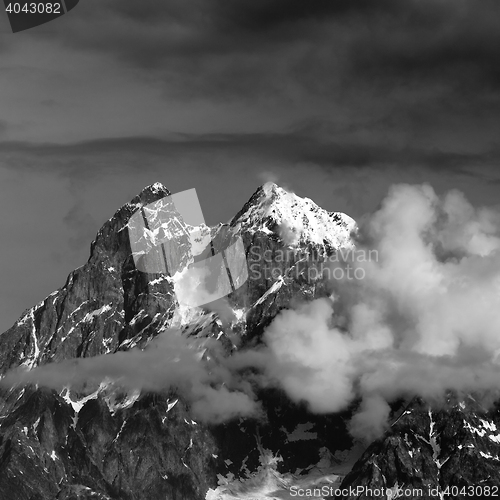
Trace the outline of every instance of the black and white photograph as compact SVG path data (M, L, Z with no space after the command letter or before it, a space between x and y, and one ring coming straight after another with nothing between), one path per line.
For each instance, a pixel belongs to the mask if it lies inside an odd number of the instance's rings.
M4 0L0 17L0 500L473 500L500 498L500 0Z

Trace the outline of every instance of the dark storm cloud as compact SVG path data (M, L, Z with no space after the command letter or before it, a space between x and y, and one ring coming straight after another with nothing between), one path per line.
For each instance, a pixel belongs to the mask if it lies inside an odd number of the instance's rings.
M360 14L368 15L398 7L397 2L382 0L375 2L371 0L340 0L336 1L326 0L321 0L306 2L299 0L275 0L271 1L261 0L254 1L248 0L237 2L231 2L227 0L212 1L214 15L219 19L220 25L228 28L232 27L239 30L243 29L251 33L274 32L283 28L281 35L290 37L294 35L287 30L290 25L299 26L312 21L319 21L324 22Z
M353 47L351 64L354 75L370 78L377 78L402 85L412 83L446 82L452 87L462 92L476 88L493 88L497 90L500 83L500 71L497 62L500 55L500 32L498 28L500 20L500 5L496 2L488 0L484 2L458 1L404 3L410 7L401 11L401 15L391 20L387 19L382 22L388 29L384 32L378 29L372 31L369 44L357 42Z
M75 144L60 154L73 155L79 150L88 158L95 158L97 150L116 155L116 148L133 153L145 150L148 159L162 154L169 158L205 156L211 151L226 155L247 151L252 157L310 162L326 166L362 166L373 165L426 166L434 169L460 171L496 161L500 128L500 5L493 0L477 2L470 0L325 0L311 1L289 0L175 0L170 2L118 0L87 0L61 22L43 26L27 35L56 42L73 51L108 57L125 78L137 78L149 88L159 89L163 102L229 104L250 108L260 107L280 117L290 110L297 116L294 130L236 136L175 137L167 142L144 138ZM316 119L308 134L300 120ZM49 145L40 152L42 158L51 152ZM232 130L220 128L215 115L213 130ZM316 125L322 121L332 123L331 128ZM208 125L207 115L199 119Z
M0 159L4 167L32 170L46 169L70 176L90 177L104 174L108 168L111 173L116 167L117 161L123 160L121 170L147 169L148 159L174 160L178 159L198 161L204 157L221 158L252 158L283 162L290 165L301 163L310 163L329 169L340 167L362 168L371 167L395 167L403 169L407 167L426 167L433 170L474 175L473 167L488 167L500 162L500 148L494 147L479 154L444 151L435 148L395 147L322 139L320 128L310 127L286 133L222 134L206 134L200 135L178 134L173 139L162 139L150 137L136 137L101 139L69 144L42 144L19 142L0 142Z
M89 32L79 31L70 33L68 25L52 26L48 29L37 31L41 35L66 37L64 42L85 48L96 48L113 51L140 64L148 65L154 62L162 62L173 54L220 53L244 52L264 49L278 42L309 38L312 32L310 23L326 23L344 16L361 12L368 14L390 6L397 7L395 2L361 0L363 1L341 0L337 1L321 0L310 2L295 0L250 1L246 0L233 2L226 0L197 0L161 2L146 0L140 3L127 0L110 0L105 4L89 1L84 12L82 9L78 18L74 17L72 27L81 28L90 18L97 22L91 37ZM131 36L134 32L142 35L142 39L136 39ZM176 42L175 44L157 44L163 42ZM105 38L108 45L100 45ZM141 51L147 44L149 51ZM298 29L291 32L290 26Z
M132 67L160 73L168 84L187 98L201 95L228 98L268 92L290 98L294 95L289 86L296 85L302 92L322 95L349 89L361 84L414 86L423 79L463 91L487 87L497 89L499 82L498 59L500 55L500 6L493 0L478 2L471 0L410 1L384 0L322 0L307 2L299 0L260 0L256 1L196 0L170 2L111 0L105 3L89 1L65 22L38 30L33 36L57 37L66 45L79 49L94 50L111 54Z

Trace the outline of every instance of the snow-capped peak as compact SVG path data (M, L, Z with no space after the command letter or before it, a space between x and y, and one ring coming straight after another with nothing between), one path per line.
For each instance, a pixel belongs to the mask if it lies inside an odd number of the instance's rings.
M351 217L339 212L329 212L321 208L308 198L301 198L293 192L289 192L272 182L268 182L259 188L241 210L230 223L233 230L239 231L275 233L288 245L296 245L302 242L308 242L316 244L329 244L335 248L352 246L351 233L356 229L356 223Z
M168 189L161 183L160 182L156 182L152 184L145 187L142 191L143 192L150 192L154 194L160 194L158 193L166 194L166 195L170 194Z
M276 184L272 182L268 182L263 185L260 188L266 196L271 196L274 194L276 194L280 191L286 192L285 190L281 188Z

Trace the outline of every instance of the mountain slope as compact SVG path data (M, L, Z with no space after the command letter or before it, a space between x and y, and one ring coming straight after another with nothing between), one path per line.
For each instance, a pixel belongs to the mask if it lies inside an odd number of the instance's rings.
M296 458L293 452L299 444L292 442L288 453L283 446L287 434L300 424L307 425L310 415L297 407L282 394L263 393L270 417L268 424L235 421L215 426L206 426L192 420L188 403L178 393L158 394L123 390L108 381L94 387L66 388L59 392L31 385L0 391L0 498L27 499L107 498L120 500L150 498L202 499L209 488L217 485L217 474L250 474L259 467L260 445L285 454L282 468L305 467L319 458L321 446L329 442L327 425L321 420L316 444L305 457ZM328 294L327 288L320 280L286 275L301 261L307 266L317 264L322 255L334 251L339 242L349 244L352 225L312 204L289 195L278 187L260 188L232 223L210 229L217 252L237 236L243 239L246 253L254 258L254 275L228 298L235 317L224 327L217 313L205 308L179 307L175 299L174 282L169 276L140 272L135 267L127 228L133 214L170 194L166 188L157 183L146 188L105 223L92 243L90 261L70 274L64 286L24 313L14 326L0 336L0 375L20 365L29 369L51 362L98 355L145 346L165 327L181 326L191 334L201 331L218 339L231 351L235 332L245 341L258 334L277 312L299 296L309 299ZM298 241L290 242L280 229L284 213L302 224ZM317 225L332 220L332 227L322 233L321 244L305 223L306 219ZM180 218L170 222L183 234L190 230ZM269 224L274 219L274 228L252 231L248 225ZM276 425L286 408L289 412L283 430ZM342 418L334 417L343 435L347 436ZM335 445L346 448L350 443L347 437ZM257 436L263 428L266 436L259 446ZM287 260L275 259L278 253L286 250ZM266 271L279 268L279 275ZM268 262L268 250L274 255Z
M361 491L360 495L346 495L344 499L358 499L372 498L368 493L369 489L381 489L420 490L425 494L401 494L400 498L486 498L497 497L500 493L500 415L497 408L487 410L470 395L461 399L450 393L446 402L440 407L433 408L419 398L412 400L382 439L372 443L344 480L341 487ZM388 498L386 494L379 498Z
M295 246L306 244L313 244L332 249L352 246L350 233L355 230L356 224L354 220L345 214L337 212L327 212L321 208L308 198L300 198L295 193L290 193L270 181L258 189L240 211L230 222L230 227L233 232L276 234L288 245Z

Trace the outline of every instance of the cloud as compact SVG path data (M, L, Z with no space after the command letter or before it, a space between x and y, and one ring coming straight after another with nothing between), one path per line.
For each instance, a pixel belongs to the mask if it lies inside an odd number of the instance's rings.
M319 300L310 304L306 304L295 310L286 311L278 315L265 332L264 340L270 351L272 361L266 370L271 378L277 379L295 401L307 401L313 411L323 413L341 410L346 407L352 398L352 378L355 372L353 367L348 364L351 357L352 344L350 339L327 326L333 310L327 300Z
M163 127L160 118L152 112L148 132L183 127L197 129L197 123L214 123L212 130L232 130L240 122L258 122L251 130L275 130L313 120L331 124L321 132L321 140L306 141L302 132L269 138L248 136L244 145L240 137L232 137L225 146L228 151L239 145L241 149L263 147L265 152L301 153L297 160L338 166L399 165L456 168L490 161L493 165L499 154L487 157L495 149L500 125L499 81L496 62L500 56L497 26L500 10L493 0L478 3L472 0L410 1L318 1L313 4L284 0L228 2L221 0L194 0L166 2L145 1L140 7L130 0L111 0L102 5L89 0L58 23L49 23L27 33L25 40L35 44L43 38L44 50L65 48L64 58L74 57L88 65L88 51L109 68L111 81L87 95L72 95L71 102L81 102L81 107L116 86L116 81L127 81L131 93L152 95L151 99L139 99L137 106L162 109L181 118ZM94 110L83 133L88 137L112 129L137 134L137 127L128 123L126 114L136 116L137 109L129 107L128 93L113 97L120 109L114 121ZM88 66L89 81L98 80L100 67ZM131 138L130 146L122 139L124 150L138 149L137 138ZM214 148L222 147L214 135L203 139L214 142ZM106 126L96 128L95 116L102 118ZM183 120L181 116L194 113L199 119ZM118 112L104 103L107 116ZM65 136L55 122L54 135ZM268 124L271 117L280 125L273 127ZM158 145L151 141L149 147L155 152ZM193 105L186 112L180 103ZM142 110L145 124L147 128L147 112ZM95 142L96 152L105 146ZM65 117L73 122L73 112ZM180 146L172 141L172 151Z
M11 141L0 142L0 157L4 167L31 170L40 168L70 176L86 178L99 176L100 172L111 173L116 171L118 161L122 162L119 168L123 171L135 171L163 160L196 164L207 159L225 161L234 158L250 157L255 161L267 162L258 178L275 182L278 177L281 184L289 182L285 175L266 169L274 160L278 167L309 163L329 171L342 168L376 168L382 172L391 168L398 170L410 167L416 170L420 168L466 175L472 177L483 176L477 169L482 168L495 177L495 171L489 166L500 159L500 149L493 147L479 153L468 153L424 147L416 148L385 144L381 145L361 144L336 132L343 140L339 140L325 130L333 125L327 121L303 128L299 127L284 132L189 134L174 134L166 138L146 137L109 138L64 144Z
M432 401L441 400L450 389L461 393L476 392L497 396L500 379L500 210L473 207L459 191L451 191L441 197L429 186L399 185L392 187L381 208L361 223L356 252L351 253L343 264L353 266L352 276L335 274L340 280L332 280L335 300L320 299L295 310L281 312L266 331L264 338L273 356L273 363L266 368L269 376L275 377L293 399L306 401L313 411L328 412L345 408L359 396L362 400L360 410L351 423L352 434L372 439L384 431L389 410L387 403L402 397L420 396Z
M60 24L41 27L28 35L61 42L77 51L93 51L108 55L128 68L145 70L144 79L162 77L169 92L188 99L201 96L224 100L253 98L268 95L293 102L299 96L319 94L333 96L340 91L343 98L364 98L359 92L370 85L372 95L387 84L416 90L423 80L430 86L443 84L450 90L459 90L473 97L473 89L498 88L498 73L495 69L499 54L498 25L500 10L493 0L478 3L471 0L409 1L402 4L396 0L370 1L318 1L311 4L297 0L245 1L234 3L221 0L194 0L163 3L146 0L139 7L131 0L111 0L102 5L91 1L81 5ZM426 90L420 89L419 96L426 96Z
M350 421L349 429L351 434L355 437L370 441L381 436L387 428L387 422L390 412L390 407L384 399L377 395L367 397L362 400L360 408Z
M430 186L394 185L379 209L360 223L356 252L344 253L343 266L351 266L351 275L330 273L334 292L331 299L319 299L279 313L262 336L266 347L251 353L236 353L234 363L257 367L267 376L267 382L283 388L293 400L306 402L313 412L326 413L343 410L360 397L361 403L349 426L353 436L369 440L381 435L386 428L390 410L389 403L400 398L420 396L433 403L442 401L447 392L474 393L488 402L499 396L500 371L500 209L473 207L460 192L453 190L439 197Z
M201 421L215 423L239 416L259 416L259 406L247 384L229 371L220 363L215 363L210 359L221 355L221 346L207 339L188 339L176 330L165 330L143 350L136 349L88 358L83 358L48 364L29 371L22 367L8 373L0 383L5 387L20 384L34 383L60 391L68 385L77 390L84 390L86 386L108 380L127 388L161 392L172 388L178 390L192 406L193 416ZM204 357L208 348L210 356Z

